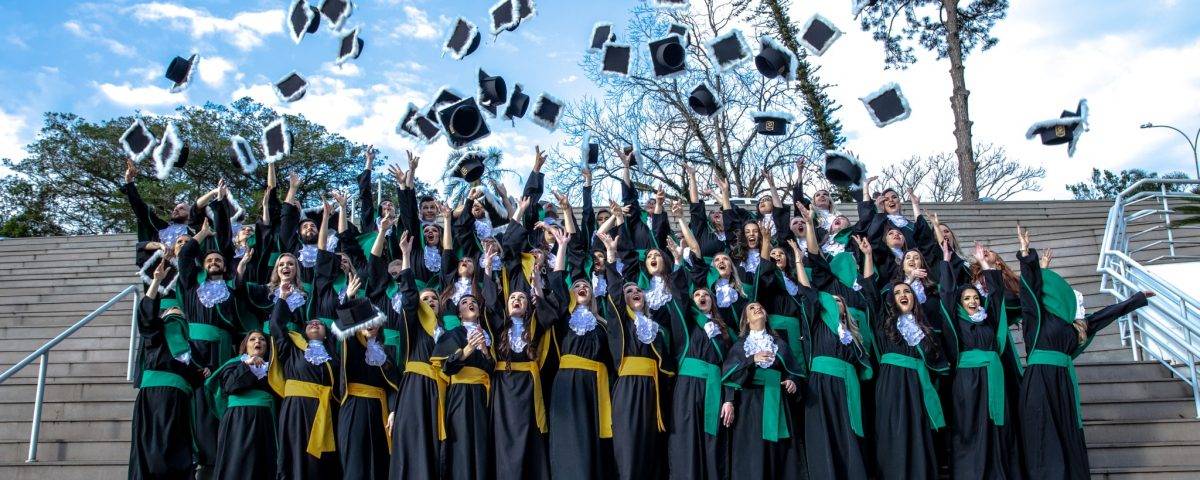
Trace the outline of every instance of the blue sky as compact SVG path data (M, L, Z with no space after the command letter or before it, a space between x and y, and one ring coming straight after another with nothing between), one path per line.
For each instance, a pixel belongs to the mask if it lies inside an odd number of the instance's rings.
M523 85L532 96L544 91L567 101L601 93L579 67L593 23L609 20L620 27L637 1L536 0L537 16L493 41L486 29L490 1L360 0L347 25L361 27L366 46L362 57L340 68L332 65L338 43L323 21L320 32L295 46L285 32L282 19L288 0L118 1L92 3L56 1L21 2L8 5L0 26L0 157L20 158L22 145L35 138L44 111L70 111L95 120L139 111L165 115L181 104L224 103L246 95L290 113L301 113L356 141L375 144L394 160L414 145L392 132L408 101L423 106L439 86L450 85L474 93L477 67ZM1173 124L1193 132L1200 127L1200 68L1200 1L1173 0L1060 2L1051 0L1013 0L1009 15L995 30L1001 44L968 58L967 75L976 140L1002 145L1023 162L1048 168L1043 192L1034 196L1067 197L1063 184L1083 180L1093 167L1194 171L1186 143L1172 131L1137 129L1142 122ZM798 23L819 12L847 32L824 57L812 58L839 103L849 147L865 159L872 171L911 155L954 150L947 64L928 57L906 71L883 71L881 47L851 19L849 0L795 1L791 14ZM1089 99L1093 121L1074 158L1067 158L1064 148L1046 148L1022 136L1028 125L1073 107L1081 96ZM504 148L510 168L528 171L535 145L567 141L525 120L514 126L492 121L495 134L483 143ZM871 123L857 98L892 80L900 83L914 108L913 117L879 130ZM460 62L441 56L441 45L454 18L461 15L481 26L485 39L478 51ZM203 56L198 80L185 93L171 95L162 74L171 57L194 52ZM307 98L286 107L279 105L269 85L293 69L312 82ZM449 148L441 143L418 149L426 159L421 175L432 178Z

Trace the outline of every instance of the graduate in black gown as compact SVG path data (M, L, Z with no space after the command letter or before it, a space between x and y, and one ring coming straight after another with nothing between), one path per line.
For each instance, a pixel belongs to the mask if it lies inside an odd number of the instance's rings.
M375 308L367 298L354 298L361 287L361 279L352 274L346 290L347 301L337 309L338 320L335 324L335 333L339 339L341 366L338 387L339 408L336 424L338 452L345 478L368 479L387 479L393 446L386 427L390 400L396 393L395 377L397 372L383 345L382 328L387 318L386 314Z
M452 480L488 480L492 478L494 470L491 436L491 418L489 405L491 376L495 367L494 339L486 324L487 318L482 305L473 294L462 294L457 303L457 316L461 325L442 334L435 345L433 355L442 364L442 372L450 377L445 397L444 420L446 432L443 477Z
M275 478L277 449L276 426L276 399L266 379L269 366L269 339L260 331L250 331L239 345L239 357L231 359L206 380L205 388L213 397L214 412L220 416L217 460L215 474L216 480Z
M729 351L724 363L722 376L727 387L721 415L724 424L732 429L730 436L731 460L728 466L729 478L734 480L805 479L802 443L795 440L802 433L797 425L791 402L787 401L787 396L799 394L802 378L799 369L794 365L787 341L779 337L768 327L766 310L761 303L753 302L746 306L741 336Z
M154 272L150 288L140 303L136 316L144 350L141 382L134 406L128 476L131 480L154 479L183 480L192 478L193 462L191 417L192 391L203 383L202 369L190 363L187 355L177 358L171 352L167 337L173 332L183 332L181 312L177 309L169 310L160 318L159 284L166 278L167 266L163 262ZM175 328L167 328L171 322L177 323Z
M1079 386L1072 360L1082 353L1096 334L1117 319L1145 305L1154 292L1139 292L1122 302L1107 307L1088 315L1076 301L1076 294L1062 277L1050 270L1042 268L1037 251L1029 247L1029 231L1018 228L1020 251L1019 257L1022 285L1021 303L1025 341L1030 353L1020 392L1021 443L1030 479L1090 479L1088 456L1084 434Z

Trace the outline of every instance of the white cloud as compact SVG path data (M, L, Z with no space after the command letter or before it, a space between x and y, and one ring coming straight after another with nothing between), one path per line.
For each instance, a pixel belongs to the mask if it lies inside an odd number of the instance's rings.
M580 78L576 75L570 75L568 76L563 78L558 81L559 84L563 84L572 83L578 80Z
M152 86L133 87L127 83L119 85L107 83L97 85L101 93L113 103L127 107L147 107L183 104L187 104L186 93L175 94L170 93L169 89Z
M264 37L283 32L283 10L270 10L254 12L241 12L228 19L214 16L203 11L167 3L150 3L132 8L133 16L140 21L167 21L175 29L188 30L195 40L211 35L215 35L244 51L248 51L263 44Z
M230 61L222 57L216 56L205 56L200 59L198 73L201 81L207 85L214 87L219 87L223 86L227 75L236 68Z
M19 161L25 157L24 143L21 139L22 133L26 126L26 122L24 117L17 114L11 114L0 109L0 158L11 159L15 161Z
M405 37L422 40L430 40L439 39L443 36L440 31L442 26L448 24L448 20L444 17L439 18L438 22L434 22L430 20L426 12L412 5L405 5L403 8L406 18L393 32L393 36Z
M115 40L102 35L102 30L100 26L95 24L89 24L85 25L73 20L62 23L63 28L78 38L98 43L104 46L111 52L117 55L128 57L136 56L136 49Z
M331 75L343 77L357 77L361 75L362 71L356 63L348 62L338 65L333 62L327 62L322 65L322 71L323 71Z

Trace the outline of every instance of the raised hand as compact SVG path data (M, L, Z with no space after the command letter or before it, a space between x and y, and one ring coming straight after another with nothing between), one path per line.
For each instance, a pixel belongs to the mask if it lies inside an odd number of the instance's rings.
M683 202L680 200L676 200L672 202L671 201L670 212L671 215L677 217L683 217Z
M411 151L406 151L406 155L407 157L410 175L415 175L416 170L420 160L420 156L414 156Z
M943 254L943 261L949 262L952 258L953 254L951 246L949 240L944 237L939 244L942 250Z
M294 293L294 285L290 282L280 283L280 289L279 300L286 300L290 295Z
M444 218L450 218L451 210L449 206L444 202L439 202L437 203L439 214Z
M239 277L243 275L246 269L250 264L253 257L254 249L251 248L247 250L240 260L236 268Z
M199 232L197 232L197 237L206 238L212 234L210 225L210 221L207 217L203 223L201 228Z
M126 158L126 168L124 174L124 179L125 183L131 183L135 180L137 173L137 169L134 163L131 158Z
M616 249L617 241L619 239L619 235L614 237L606 233L596 233L597 237L606 248L608 250L615 253Z
M375 150L372 144L367 147L365 154L366 159L365 168L366 171L372 170L375 157Z
M298 188L301 182L300 177L297 172L293 171L293 172L289 174L289 188L294 189Z
M503 198L507 197L507 193L506 189L503 184L500 183L493 179L490 180L490 184L494 191L498 197Z
M813 221L813 211L803 205L801 202L797 201L795 204L796 209L800 212L801 217L806 223L811 225Z
M413 238L407 231L403 231L399 239L399 244L401 251L402 255L406 256L410 254L412 248L413 242ZM389 220L395 217L388 217ZM385 223L387 220L385 218Z
M570 235L566 233L562 229L554 228L550 230L550 231L556 242L556 245L564 245L568 243Z
M1049 267L1053 258L1053 249L1046 249L1040 253L1039 260L1039 264L1042 269L1050 268Z
M383 217L381 220L380 230L385 232L391 229L396 223L398 219L397 215L394 214L389 216ZM403 233L407 234L407 231Z
M390 173L393 177L397 185L403 187L406 183L406 174L399 166L395 165L390 165L388 169Z
M973 258L983 266L986 268L987 264L986 257L986 250L983 246L979 241L975 241L974 245L973 254Z
M153 273L153 279L161 283L166 277L168 270L168 266L169 262L165 260L160 261Z
M1027 255L1030 246L1029 231L1028 229L1024 229L1017 223L1017 235L1022 255Z
M799 259L803 258L801 250L797 242L794 238L789 238L787 241L788 245L790 246L793 253L795 259Z
M540 146L535 146L535 156L533 168L533 171L540 172L541 168L545 164L546 158L543 151L540 148Z
M217 192L217 201L223 201L228 195L228 190L226 182L224 178L220 178L218 184L216 188Z
M344 193L335 190L330 192L330 194L334 199L337 204L344 210L345 210L347 202L347 197Z
M858 248L863 254L865 256L871 256L872 251L870 243L865 236L854 236L853 238Z
M683 253L684 247L675 241L672 237L668 237L667 240L669 252L670 251L674 257L674 258L678 260L683 258Z
M362 287L362 283L360 277L352 271L347 273L348 279L345 295L347 299L355 297L358 290Z

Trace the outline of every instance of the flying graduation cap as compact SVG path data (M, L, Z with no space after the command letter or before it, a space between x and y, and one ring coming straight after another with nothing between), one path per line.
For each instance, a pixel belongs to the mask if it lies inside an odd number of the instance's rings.
M120 138L119 141L124 151L131 158L133 162L139 162L147 156L151 154L153 148L157 142L153 134L145 124L140 116L135 116L133 122L124 132Z
M182 167L187 163L189 149L180 138L177 127L174 121L169 121L162 140L153 151L153 158L158 179L163 180L167 178L174 167Z
M607 22L599 22L594 25L592 32L588 50L596 52L601 51L606 43L615 42L617 38L613 30L612 24Z
M489 9L491 21L490 27L492 35L498 35L504 31L510 31L518 26L520 21L516 7L513 0L501 0Z
M730 70L749 60L753 54L744 39L740 30L734 29L727 33L714 38L705 43L706 51L713 65L722 73Z
M360 56L365 43L359 36L360 28L356 28L345 35L341 37L338 56L335 62L337 65L341 65L345 62L351 59L356 59Z
M505 80L499 76L492 76L488 74L480 68L478 72L478 92L477 96L479 105L493 118L497 115L498 108L506 103L508 96L507 86Z
M860 98L877 127L882 127L908 118L911 113L911 109L898 84L893 82L886 85L880 89L864 97Z
M622 76L628 76L632 54L632 49L630 45L613 43L609 42L603 46L602 60L602 64L601 68L602 72Z
M450 176L454 178L458 178L470 183L476 182L482 177L486 170L485 161L486 157L484 153L476 149L468 149L458 160L451 171Z
M165 77L174 83L169 92L176 93L185 90L189 85L194 74L198 68L199 58L198 54L194 54L186 59L177 56L172 60L168 66Z
M520 83L516 83L507 103L504 115L505 119L523 118L527 111L529 105L530 97L522 91L523 87Z
M458 102L466 96L449 86L446 85L439 88L435 94L433 100L426 110L425 117L440 128L441 124L437 114L438 110L442 108Z
M273 163L283 158L287 155L291 153L292 142L293 138L288 129L285 117L281 116L266 126L262 134L262 141L265 163Z
M679 36L683 41L685 45L690 46L691 44L689 36L690 31L690 27L681 24L671 23L668 29L668 34L674 34Z
M296 72L292 71L274 84L275 91L280 100L286 103L290 103L302 99L306 93L308 84L306 80Z
M787 112L775 111L755 111L750 114L756 125L756 132L761 135L776 136L786 135L788 124L794 121L794 116Z
M552 132L556 129L558 120L566 103L544 92L542 92L533 106L533 116L532 121L536 124Z
M346 298L344 303L336 309L337 319L329 326L333 334L340 340L344 340L355 335L360 331L381 326L387 321L387 314L381 311L372 304L370 300L364 297L357 298Z
M330 28L335 31L340 30L353 11L353 3L349 0L323 0L320 9L321 14L330 22Z
M450 34L446 40L443 47L443 52L449 52L452 58L456 60L461 60L475 51L479 46L481 37L477 27L472 23L462 17L458 17Z
M466 146L489 135L490 131L482 115L474 97L467 97L447 106L442 107L437 110L437 117L445 132L450 146L456 149Z
M319 26L321 14L318 8L310 5L307 0L294 0L288 10L288 20L289 34L295 43L299 44L306 34L311 34L316 32Z
M536 15L536 8L534 4L534 0L514 0L517 13L518 23L527 21ZM514 30L517 27L513 27Z
M1059 118L1047 120L1035 123L1027 130L1026 139L1032 138L1036 135L1040 135L1040 140L1043 145L1055 145L1068 144L1068 156L1072 158L1079 138L1083 132L1088 130L1088 107L1086 99L1080 99L1076 112L1063 111Z
M805 25L800 36L799 42L807 48L816 56L820 56L827 51L834 42L844 33L836 27L832 22L819 14L814 14Z
M410 123L413 119L420 115L420 111L413 102L409 102L404 113L394 129L396 133L415 142L420 142L424 140L416 130L414 126Z
M693 89L688 98L688 103L691 109L696 113L702 116L710 116L720 111L723 106L716 94L716 90L709 82L704 81Z
M835 185L843 187L854 187L860 185L866 170L864 165L854 156L846 152L834 150L827 150L825 153L825 165L824 172L826 179Z
M590 135L585 134L581 141L581 169L590 169L591 167L599 162L599 145L591 140Z
M424 115L415 115L405 125L409 132L415 133L418 143L427 144L438 138L442 133L440 125Z
M253 173L258 168L258 161L254 154L252 147L249 141L238 135L231 136L231 156L244 173L248 175Z
M765 78L772 79L782 76L787 81L796 80L797 59L794 53L772 37L763 34L760 38L760 50L755 59L756 68Z
M666 78L686 73L686 53L683 38L673 33L662 38L651 41L648 45L650 52L653 71L656 78Z

